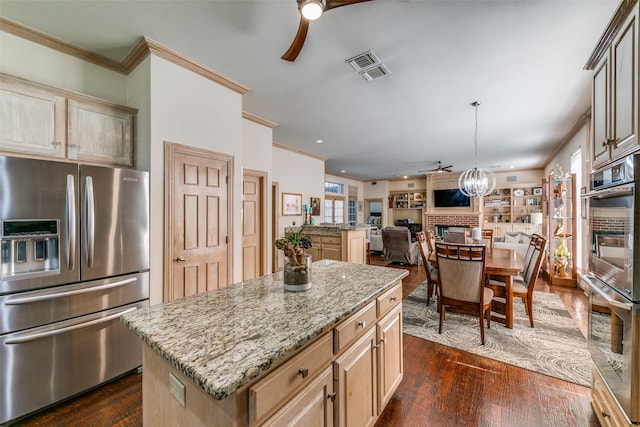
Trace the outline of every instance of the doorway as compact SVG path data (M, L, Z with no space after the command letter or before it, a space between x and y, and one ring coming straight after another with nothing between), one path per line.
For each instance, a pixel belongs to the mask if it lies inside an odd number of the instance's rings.
M267 172L244 169L242 187L242 249L243 281L262 276L266 274L267 254L266 232L267 228L266 202L267 191L266 187L267 179Z
M231 191L230 178L233 164L231 156L202 149L166 142L165 147L165 183L164 292L163 301L168 301L226 286L231 281L232 247L229 237L229 230L232 230Z

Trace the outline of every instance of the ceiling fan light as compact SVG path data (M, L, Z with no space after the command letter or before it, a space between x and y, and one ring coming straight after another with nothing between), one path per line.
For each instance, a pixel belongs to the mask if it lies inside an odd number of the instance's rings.
M319 18L322 14L324 10L324 1L318 0L306 0L301 4L300 9L302 16L308 20L314 20Z

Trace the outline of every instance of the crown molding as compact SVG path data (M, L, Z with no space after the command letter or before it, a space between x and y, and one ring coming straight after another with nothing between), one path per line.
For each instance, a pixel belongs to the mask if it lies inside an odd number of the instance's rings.
M542 169L545 169L557 155L588 122L591 118L591 108L589 107L587 111L580 116L578 120L566 136L562 140L544 164ZM586 145L589 146L589 144Z
M249 88L209 68L199 64L183 55L145 36L141 37L121 63L99 54L95 53L6 18L0 16L0 31L14 35L87 62L123 74L128 75L151 53L204 77L238 93L243 94L249 92Z
M124 74L124 68L120 62L111 59L79 47L52 36L0 16L0 31L8 33L71 56L113 71Z
M327 158L300 150L295 148L278 143L274 141L273 140L272 145L273 147L285 150L316 159L324 162L328 159Z
M245 111L242 112L242 117L245 119L256 123L270 128L272 129L278 126L278 124L274 122L262 118L252 114Z

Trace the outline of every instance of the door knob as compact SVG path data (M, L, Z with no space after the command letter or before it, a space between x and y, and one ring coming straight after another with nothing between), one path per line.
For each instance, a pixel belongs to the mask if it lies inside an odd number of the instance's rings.
M190 261L184 257L185 256L181 256L183 255L179 256L174 260L177 262L185 262Z

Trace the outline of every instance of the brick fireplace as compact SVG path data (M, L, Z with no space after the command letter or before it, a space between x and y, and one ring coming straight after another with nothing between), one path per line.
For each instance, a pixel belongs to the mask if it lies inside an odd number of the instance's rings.
M479 227L480 223L479 219L479 215L461 214L430 214L432 213L426 215L426 225L428 230L435 230L436 226L443 226L474 227Z

